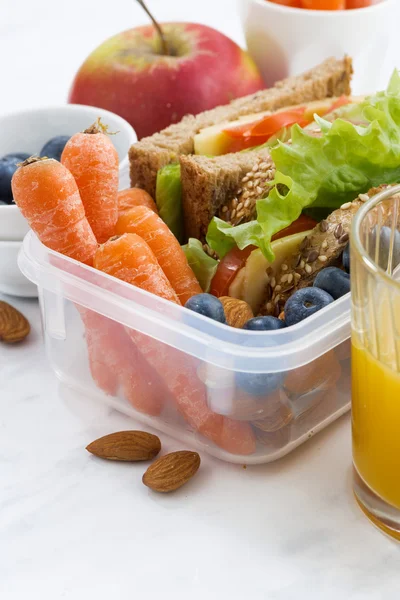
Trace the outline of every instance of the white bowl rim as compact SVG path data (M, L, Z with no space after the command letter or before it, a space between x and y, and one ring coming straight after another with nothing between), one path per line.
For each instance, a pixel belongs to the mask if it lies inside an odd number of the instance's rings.
M343 18L343 14L349 13L353 15L357 12L361 11L370 13L376 11L383 10L383 8L389 4L394 4L394 0L382 0L378 3L367 7L351 9L333 10L322 10L310 9L291 7L275 3L270 0L249 0L249 1L259 5L268 6L269 9L278 12L283 12L286 16L290 10L292 14L296 14L302 15L306 14L315 18L321 18L327 15Z

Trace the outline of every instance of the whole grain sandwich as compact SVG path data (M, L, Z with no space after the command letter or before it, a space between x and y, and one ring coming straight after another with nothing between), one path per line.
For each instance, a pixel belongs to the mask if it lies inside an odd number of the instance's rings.
M180 122L133 145L130 151L130 167L131 185L142 188L157 199L161 214L181 239L192 237L204 240L209 223L213 216L220 214L226 220L235 224L254 218L256 197L263 194L267 182L273 178L273 163L269 152L272 142L284 137L295 122L303 123L307 120L312 120L314 112L324 114L334 106L336 99L350 94L352 63L350 58L346 57L341 60L329 59L304 74L281 81L274 87L194 116L188 115ZM246 186L241 185L248 172L261 174ZM172 195L175 202L182 203L183 211L171 210ZM236 208L247 191L249 195L243 199L243 211Z
M328 267L343 269L342 253L348 246L351 222L358 209L376 190L400 180L400 73L395 71L386 90L361 99L351 96L350 83L352 70L350 58L340 60L330 59L303 75L285 80L273 88L194 117L188 116L180 123L136 144L130 151L132 184L142 187L155 196L161 216L180 240L186 243L185 250L203 288L218 296L230 296L247 301L255 314L280 316L287 300L297 290L311 285L322 270Z

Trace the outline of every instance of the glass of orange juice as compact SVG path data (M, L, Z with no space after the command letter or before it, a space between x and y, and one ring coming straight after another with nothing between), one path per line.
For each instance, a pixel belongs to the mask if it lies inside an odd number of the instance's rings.
M352 321L352 424L354 483L354 492L359 505L372 522L388 534L400 540L400 184L383 190L360 208L354 219L351 240Z

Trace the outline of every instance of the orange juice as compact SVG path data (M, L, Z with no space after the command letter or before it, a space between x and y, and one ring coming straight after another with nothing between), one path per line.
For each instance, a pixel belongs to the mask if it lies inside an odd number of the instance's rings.
M392 370L374 358L368 350L353 343L352 356L352 369L353 373L352 394L353 457L355 466L359 474L369 488L389 504L400 509L400 374Z

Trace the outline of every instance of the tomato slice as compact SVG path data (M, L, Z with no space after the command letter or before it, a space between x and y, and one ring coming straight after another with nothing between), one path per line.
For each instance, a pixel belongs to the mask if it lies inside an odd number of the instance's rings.
M266 142L275 134L283 128L290 127L297 123L302 127L306 126L310 122L304 118L305 107L300 107L284 111L263 117L254 122L237 125L224 129L223 132L234 140L234 149L230 151L237 151L260 145Z
M341 96L334 102L327 112L327 114L333 112L337 110L343 106L350 104L351 102L350 98L347 96Z
M250 254L255 249L255 246L249 246L242 250L236 247L229 251L220 262L210 285L210 293L217 297L228 295L230 287L238 272L245 264ZM303 214L289 226L273 236L272 241L280 238L304 231L307 231L314 228L317 223L314 219Z
M255 248L255 246L249 246L241 251L238 247L236 247L229 251L221 260L219 264L210 286L210 293L217 297L228 295L229 288L237 273L244 265L248 257Z
M301 0L302 8L314 10L344 10L346 7L346 0Z
M304 231L307 231L312 229L317 225L317 221L310 217L306 215L302 215L290 225L276 234L272 237L272 241Z
M302 120L305 112L305 107L300 107L287 111L283 111L269 115L251 123L246 123L227 128L222 131L233 138L242 137L265 137L269 138L282 128L290 126Z

